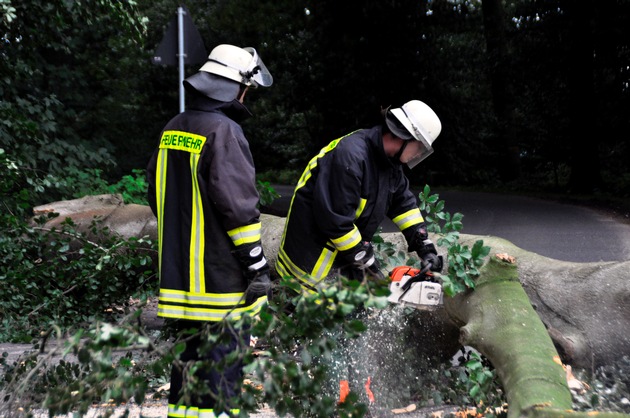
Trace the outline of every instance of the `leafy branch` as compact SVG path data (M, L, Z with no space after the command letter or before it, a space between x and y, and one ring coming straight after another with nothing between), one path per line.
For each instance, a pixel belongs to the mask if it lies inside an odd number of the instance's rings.
M420 209L424 213L428 231L438 235L437 244L447 248L448 272L440 276L445 294L449 296L453 296L464 291L468 288L474 289L476 279L480 274L478 268L483 264L484 258L490 253L490 247L484 245L482 240L477 240L471 248L458 242L463 225L462 220L464 216L460 213L450 214L444 210L445 204L437 194L431 194L430 187L427 184L419 195Z

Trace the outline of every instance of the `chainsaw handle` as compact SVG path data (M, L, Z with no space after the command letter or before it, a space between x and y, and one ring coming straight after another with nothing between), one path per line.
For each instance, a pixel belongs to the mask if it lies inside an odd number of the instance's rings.
M431 263L427 263L416 275L412 277L408 280L405 283L401 288L403 291L403 295L410 288L412 284L423 280L426 276L430 275L430 270L432 266L432 264Z

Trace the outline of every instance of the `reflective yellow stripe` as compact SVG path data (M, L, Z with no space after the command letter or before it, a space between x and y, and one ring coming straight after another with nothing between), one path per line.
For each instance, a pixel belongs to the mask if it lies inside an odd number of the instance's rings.
M310 160L302 174L295 188L291 201L286 219L290 219L291 211L296 194L298 190L305 185L312 175L312 169L316 167L318 163L318 159L322 158L327 153L334 149L341 140L346 137L353 134L356 130L340 138L334 140L329 143L326 147L322 148L318 154ZM285 225L280 246L281 249L284 246L284 242L286 234L286 230L289 222L285 222Z
M183 305L174 305L158 302L158 316L166 318L171 318L195 320L217 322L225 319L234 320L239 320L246 314L250 316L255 316L259 314L262 307L267 301L267 296L262 296L252 304L248 306L237 308L229 308L223 309L195 307Z
M331 251L325 247L321 253L315 265L311 274L312 276L320 281L327 276L334 262L337 251Z
M353 225L353 229L349 232L342 236L331 240L333 244L338 251L344 251L349 249L357 245L361 242L361 235L357 227Z
M244 292L226 293L203 293L203 294L170 289L160 289L159 297L160 301L180 303L181 304L190 304L201 305L205 304L209 305L230 306L235 306L242 302Z
M173 130L163 131L159 146L160 149L171 149L188 152L199 155L206 141L206 137L186 132Z
M319 284L322 281L323 277L318 278L302 270L298 267L290 260L288 256L284 250L280 250L278 255L278 259L280 266L278 267L280 271L278 272L284 277L293 277L299 280L303 286L315 289Z
M192 182L192 205L190 241L189 274L190 285L189 289L197 293L201 293L205 292L205 271L204 254L205 248L204 219L204 215L201 197L197 175L197 167L199 158L199 154L191 154L190 159L190 166Z
M227 413L223 412L218 415L215 415L214 410L210 408L205 408L191 407L182 405L168 404L168 417L172 417L176 418L183 417L214 418L227 418L231 417ZM230 412L231 416L237 416L240 412L240 409L231 409Z
M411 226L424 222L424 220L419 209L415 208L395 217L392 220L397 226L401 231Z
M288 276L297 277L307 276L309 274L302 270L290 260L284 249L280 249L278 254L278 258L283 262L283 272L288 274L282 276L284 277Z
M261 222L256 223L240 227L228 231L228 234L232 240L235 246L239 246L248 243L252 243L257 242L261 240Z
M333 150L342 139L353 134L355 131L344 136L339 138L332 141L326 146L321 149L317 155L310 160L299 180L296 187L296 190L304 186L308 180L311 176L312 169L316 167L319 159L325 156L329 152Z
M161 149L158 153L156 168L156 177L155 181L156 185L156 202L158 226L158 272L161 278L162 264L162 249L164 225L164 209L166 182L168 151Z
M355 219L358 219L362 213L365 208L367 201L367 199L361 198L359 206L356 211L355 215Z
M286 232L289 222L286 221L279 252L276 261L276 270L281 277L293 277L299 280L303 289L310 293L315 293L315 289L328 274L333 264L336 252L328 249L323 250L313 270L310 274L302 270L291 261L284 250ZM310 160L302 174L297 184L292 197L287 217L286 219L290 219L294 199L299 189L305 185L312 176L312 170L316 168L318 164L318 160L334 149L342 139L353 134L354 131L342 137L334 140L320 150L318 154ZM355 225L354 230L345 235L352 238L348 241L349 248L359 243L362 238ZM365 203L363 199L357 210L357 218L365 207ZM336 240L342 248L347 248L343 243L345 236ZM342 250L336 245L334 246L339 250Z

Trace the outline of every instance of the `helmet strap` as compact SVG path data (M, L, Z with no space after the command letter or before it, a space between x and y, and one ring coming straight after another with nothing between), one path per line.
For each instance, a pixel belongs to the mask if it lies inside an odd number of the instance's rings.
M401 156L408 144L408 140L403 140L403 142L399 150L394 157L394 161L399 162L400 162L400 158Z
M240 101L238 102L243 103L245 95L248 89L248 86L241 84L240 85L239 92L237 96L237 101Z

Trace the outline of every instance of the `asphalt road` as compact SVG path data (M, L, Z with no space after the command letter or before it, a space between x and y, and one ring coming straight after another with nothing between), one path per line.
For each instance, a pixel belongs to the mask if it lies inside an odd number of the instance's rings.
M464 214L462 233L477 235L490 235L503 238L522 248L550 258L566 261L585 262L630 260L630 222L622 220L604 212L580 206L559 203L528 197L479 192L467 192L434 190L445 203L445 211L453 214L457 212ZM281 197L271 206L277 214L285 214L288 209L293 190L293 186L273 185ZM398 230L391 221L387 220L382 224L383 232L392 232Z

